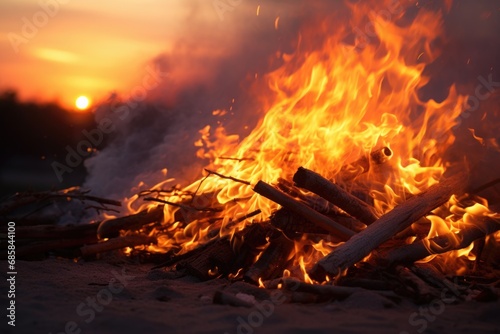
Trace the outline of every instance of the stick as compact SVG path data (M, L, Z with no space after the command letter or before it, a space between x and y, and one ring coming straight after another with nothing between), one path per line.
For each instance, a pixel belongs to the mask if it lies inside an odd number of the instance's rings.
M218 173L214 171L209 170L205 168L205 171L210 175L212 174L224 179L232 180L232 181L240 183L247 185L252 185L248 181L235 178L231 176L226 176L222 174Z
M105 205L121 206L121 202L119 201L87 195L88 191L83 191L78 187L74 187L56 191L52 191L33 193L25 192L27 193L17 193L4 202L0 203L0 214L4 214L26 205L39 201L41 201L53 198L70 198L77 199L81 201L92 201L103 205L102 209L109 209L104 206Z
M94 223L90 224L71 226L41 225L33 226L22 226L16 227L16 238L21 239L46 239L69 238L79 238L89 236L96 236L97 229L100 223Z
M390 266L400 263L403 264L409 264L422 259L433 254L441 254L452 250L456 250L464 248L468 246L475 240L483 238L487 235L500 230L500 218L485 217L475 225L470 225L465 227L456 234L447 234L428 239L419 240L411 244L400 247L389 252L378 261L381 263Z
M398 266L395 268L399 278L404 284L405 287L410 286L413 290L413 298L419 303L429 302L439 297L440 293L437 289L431 286L407 268L402 266Z
M338 236L343 240L347 240L356 233L325 216L315 211L304 204L296 200L292 197L276 189L270 185L262 181L259 181L254 188L254 191L267 198L303 217L329 232Z
M448 291L458 297L463 298L458 286L447 278L438 270L432 265L428 263L419 263L421 264L416 264L410 267L410 270L430 284L435 286L443 291Z
M347 297L357 292L368 291L368 290L362 288L356 287L351 287L328 285L321 285L305 283L292 278L283 278L283 287L290 291L298 291L311 293L316 294L332 299L342 299ZM397 297L392 291L375 291L369 290L379 294L386 297Z
M145 236L139 235L130 235L127 236L110 239L106 241L94 244L84 246L80 248L81 253L84 257L122 248L138 246L139 245L144 245L155 244L158 240L154 237Z
M465 174L460 173L441 182L432 186L425 191L409 199L405 202L399 205L362 231L343 244L338 247L328 255L319 261L311 270L310 277L320 281L324 280L326 275L336 275L343 270L348 268L361 260L368 255L378 246L409 226L432 210L448 201L451 195L459 193L465 189L468 180Z
M51 251L75 247L81 247L82 245L95 243L98 241L95 234L92 236L84 236L80 238L58 239L51 240L47 240L42 242L38 242L20 247L16 248L16 256L20 259L28 259L36 255L44 255L46 252Z
M136 230L147 224L160 221L163 219L163 206L161 205L151 209L147 209L135 214L123 217L102 221L97 229L97 233L100 239L107 238L113 238L118 236L121 230Z
M293 180L299 187L304 188L320 196L344 210L350 215L356 218L366 225L369 225L377 219L376 215L372 212L372 208L367 204L352 195L333 183L316 173L300 166L293 178Z
M295 198L298 198L303 201L307 205L316 211L326 215L333 213L337 214L341 211L331 203L321 197L314 194L303 194L298 187L295 186L290 182L279 177L278 181L277 188L287 194Z
M194 253L194 255L178 263L177 269L185 269L189 274L197 277L202 280L208 280L224 274L228 274L230 270L229 267L233 262L236 255L228 238L222 238L211 244L201 252Z
M294 243L288 239L280 232L279 236L271 240L271 242L258 259L247 271L244 276L244 278L258 285L259 279L266 280L275 278L281 274L286 265L289 256L294 247Z

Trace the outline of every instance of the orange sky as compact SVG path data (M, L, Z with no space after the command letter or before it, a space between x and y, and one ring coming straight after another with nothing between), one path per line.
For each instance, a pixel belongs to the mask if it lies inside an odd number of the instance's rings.
M68 0L1 0L0 6L0 90L15 88L23 99L35 99L43 101L58 101L66 107L73 108L75 99L80 95L86 95L95 101L107 96L112 91L124 92L131 87L143 76L147 63L157 55L172 48L172 43L182 31L186 19L190 14L189 0L140 0L130 1L108 0L104 1L90 0L80 1ZM212 20L218 20L217 15L209 5L206 15ZM27 27L26 20L35 26L36 32L30 31ZM40 3L52 3L48 10L43 10Z

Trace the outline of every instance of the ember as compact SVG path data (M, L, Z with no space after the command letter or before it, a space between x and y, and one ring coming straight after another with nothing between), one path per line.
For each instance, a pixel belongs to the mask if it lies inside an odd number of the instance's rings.
M345 298L362 289L369 289L391 300L409 297L418 302L428 302L439 297L441 289L446 288L458 298L466 299L470 286L450 279L490 271L496 276L494 264L482 259L483 253L497 252L500 238L500 213L482 197L485 190L495 186L498 180L485 179L478 181L476 166L456 144L455 128L468 99L453 84L442 101L424 100L417 93L431 80L423 70L437 58L436 45L442 36L442 11L419 10L413 18L405 17L403 8L392 12L390 19L375 13L389 7L392 1L349 3L350 26L339 24L340 13L303 26L293 54L282 54L282 65L266 75L255 87L268 108L267 112L246 138L228 134L222 124L216 128L208 126L200 130L197 156L211 160L197 181L185 186L174 185L174 179L162 179L154 187L141 183L136 192L124 200L124 209L117 208L122 203L92 196L76 188L58 192L21 194L4 203L0 210L4 216L20 206L54 198L77 200L105 212L95 223L76 226L27 226L18 228L18 257L25 259L49 250L70 257L91 258L118 248L129 256L155 262L158 268L166 268L207 280L220 277L249 282L260 287L288 291L288 299L313 302ZM253 305L219 291L215 298L217 303L241 306ZM372 32L362 35L349 33L369 25ZM475 283L478 290L487 290L487 284ZM483 139L473 134L471 141Z

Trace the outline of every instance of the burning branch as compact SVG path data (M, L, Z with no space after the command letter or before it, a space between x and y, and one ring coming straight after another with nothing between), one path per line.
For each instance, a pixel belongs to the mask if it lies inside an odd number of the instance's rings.
M358 219L364 224L368 225L374 222L377 218L373 212L371 207L333 183L314 172L304 168L300 167L294 175L293 180L299 187L306 189L320 196L339 207L352 216Z
M349 181L364 173L368 172L370 169L372 164L380 165L385 163L392 157L393 153L391 149L387 147L382 148L371 152L369 156L364 156L353 162L340 168L339 176L344 182Z
M339 237L343 240L347 240L356 234L352 231L340 224L310 208L306 205L296 200L292 197L276 189L270 185L262 181L259 181L254 188L254 191L278 204L316 224L318 226Z
M258 283L260 279L265 280L273 278L280 275L287 262L290 254L294 247L294 243L283 235L281 232L276 232L280 234L269 242L268 246L259 258L248 270L245 274L244 278L254 283Z
M121 206L121 202L114 200L88 195L87 196L88 190L82 190L78 187L71 187L71 188L55 191L40 192L36 193L31 192L21 193L17 193L0 204L0 215L6 214L20 207L38 202L56 198L73 199L77 199L83 202L86 201L90 201L101 204L100 209L105 210L112 210L105 205L117 206Z
M500 230L500 218L485 217L474 225L466 226L458 232L442 235L429 239L420 240L408 245L389 251L385 256L380 259L380 262L389 265L400 263L405 264L409 264L434 254L441 254L449 251L461 249L467 247L474 241Z
M460 173L443 181L438 184L432 186L425 191L409 199L405 202L399 205L362 231L340 246L324 258L320 260L310 272L310 276L316 280L321 281L325 279L326 275L336 275L343 270L348 268L361 260L382 243L388 240L399 232L403 230L432 210L447 202L453 194L459 194L465 189L468 179L465 174Z

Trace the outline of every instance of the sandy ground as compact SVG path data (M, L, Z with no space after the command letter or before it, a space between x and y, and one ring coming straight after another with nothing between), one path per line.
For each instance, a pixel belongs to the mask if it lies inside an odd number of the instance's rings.
M226 280L219 279L201 283L191 276L177 277L174 273L161 270L149 271L151 266L127 263L122 260L106 261L78 262L62 259L49 259L42 261L31 262L17 261L15 327L7 325L6 315L2 316L1 333L218 333L431 333L500 333L500 302L479 303L473 300L454 305L442 300L429 305L417 306L407 300L397 304L371 292L357 293L342 301L314 304L283 303L283 295L273 294L270 301L257 303L253 308L238 307L212 304L212 298L216 290L229 284ZM232 285L228 291L240 291L258 298L266 297L266 291L241 282ZM1 304L5 314L7 302L7 286L2 284ZM1 268L7 268L6 261L1 261Z

